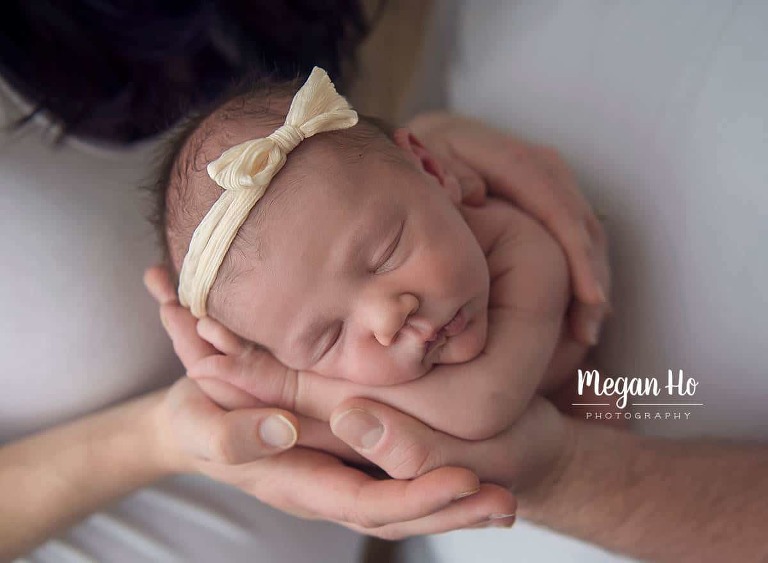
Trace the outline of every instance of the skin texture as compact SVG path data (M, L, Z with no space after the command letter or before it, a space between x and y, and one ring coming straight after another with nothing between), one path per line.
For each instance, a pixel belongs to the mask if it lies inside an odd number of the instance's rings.
M517 424L492 439L479 442L463 441L436 431L386 405L363 399L352 399L332 413L332 430L375 464L406 479L445 464L472 468L484 480L490 480L514 488L518 497L518 514L533 522L626 555L645 560L678 562L767 561L768 555L764 524L768 515L768 471L768 449L765 445L709 440L675 440L642 436L565 417L541 399L535 399ZM359 436L370 435L371 425L379 426L378 439L361 443Z
M454 364L469 361L478 355L486 343L489 276L484 253L446 189L439 174L424 173L409 147L403 148L401 162L374 150L364 152L356 163L347 163L339 153L318 147L304 155L300 165L317 172L282 199L278 213L266 213L257 230L245 224L244 228L263 238L264 251L257 257L247 249L238 276L218 290L228 295L211 303L211 315L245 339L262 345L288 367L367 385L390 385L414 380L426 374L435 364ZM427 352L427 343L461 310L468 326L458 335L442 338Z
M477 120L444 112L430 112L417 115L407 126L459 182L465 203L479 204L485 191L512 202L529 216L539 221L561 246L567 258L574 297L569 313L570 334L575 340L586 345L596 345L605 315L610 311L610 271L607 253L608 246L605 232L592 207L580 190L573 172L558 151L552 147L532 144L503 131L497 130Z
M558 341L568 301L567 264L555 241L538 224L499 199L475 208L461 207L450 182L430 153L405 129L394 134L395 146L382 143L355 155L354 161L318 138L307 140L298 162L289 162L283 171L304 177L302 184L284 195L285 177L270 188L279 203L244 223L245 240L257 240L258 252L241 244L236 259L223 264L215 296L210 299L210 314L222 323L203 318L199 330L220 352L190 367L189 372L215 399L223 382L250 394L267 404L277 405L320 420L328 420L328 399L366 396L387 402L439 429L467 439L486 439L514 423L535 392L552 390L553 380L541 384ZM289 369L278 379L260 377L262 358L248 342L258 343ZM459 333L441 337L439 330L458 313L467 324ZM291 405L280 401L294 390L303 399ZM487 341L489 318L494 325L494 338ZM331 445L328 450L343 453L345 448Z
M603 431L607 443L594 442L604 456L584 455L584 465L575 467L559 492L548 496L547 482L560 452L541 451L561 446L559 426L536 422L495 442L465 442L437 432L384 405L358 399L341 404L330 416L336 423L352 406L374 411L384 425L384 439L362 453L393 474L419 472L423 477L389 486L318 451L294 459L257 439L260 420L277 413L292 421L299 431L298 451L323 445L312 441L312 420L260 405L253 397L229 386L224 409L206 396L195 383L184 377L173 386L0 447L0 559L11 559L107 503L168 474L194 471L232 485L281 509L305 517L329 520L368 534L391 539L476 526L510 526L515 517L489 519L491 515L515 512L514 497L504 487L479 483L475 473L458 467L431 473L448 446L455 443L453 462L485 472L500 459L508 460L512 469L505 479L528 473L538 477L539 522L564 529L571 523L585 539L598 542L598 534L611 529L612 548L629 551L641 541L661 559L693 545L702 553L750 561L740 553L756 554L761 528L748 525L765 522L764 463L765 448L757 446L738 454L744 477L731 480L732 470L706 463L677 443L676 471L665 478L685 499L658 492L654 474L637 482L637 498L664 499L667 507L684 506L696 515L711 515L710 526L718 523L724 500L732 499L726 520L743 531L721 540L721 552L710 551L709 535L694 519L682 530L668 509L658 509L653 517L637 513L633 521L643 532L600 519L607 516L622 519L615 507L607 510L598 495L608 491L602 485L606 474L621 476L638 455L661 456L661 461L650 463L658 472L671 466L664 453L637 448L624 433ZM550 173L552 161L558 170L568 171L561 158L542 159L539 148L461 117L434 113L412 123L417 133L434 154L445 155L460 181L464 201L482 202L484 190L509 199L543 222L566 249L570 265L576 265L577 291L584 306L600 314L569 316L585 335L598 326L606 306L588 307L590 289L601 285L607 295L605 244L602 232L569 173ZM187 367L217 352L196 333L196 320L179 306L167 271L153 267L145 279L158 304L177 353ZM691 476L705 467L708 473L699 475L712 495L704 497L690 488ZM283 375L286 369L267 354L260 376ZM566 339L554 353L566 359L575 343ZM524 420L539 420L541 401L527 409ZM710 445L711 458L723 459L723 444ZM618 479L608 498L621 499L622 483ZM658 535L656 529L680 531L673 539ZM613 447L620 443L630 450L628 456ZM642 504L627 501L625 511ZM578 444L591 444L592 437L587 435ZM753 541L741 543L749 529ZM532 441L530 429L541 433Z
M506 203L490 198L483 207L461 209L468 224L486 254L491 283L488 313L490 335L481 354L466 363L438 365L418 379L390 386L370 386L336 378L328 378L309 370L285 369L284 373L263 375L263 351L255 349L220 324L207 318L199 322L197 331L219 351L190 366L189 376L200 382L230 385L268 404L280 406L319 420L328 420L331 409L345 398L363 396L382 401L413 415L435 428L466 439L488 438L505 429L519 417L535 392L549 391L570 372L570 368L548 379L548 368L563 333L562 321L567 301L567 272L564 259L555 242L534 222Z

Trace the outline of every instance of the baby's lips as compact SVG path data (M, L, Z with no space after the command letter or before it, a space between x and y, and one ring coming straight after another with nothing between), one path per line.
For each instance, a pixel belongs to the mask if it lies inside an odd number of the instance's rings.
M447 335L445 331L441 330L436 334L434 338L430 340L425 343L425 359L427 359L427 355L433 350L439 347L445 343L447 339Z
M462 307L456 314L450 322L443 327L442 331L445 331L446 335L450 337L455 336L464 331L468 323L468 319Z

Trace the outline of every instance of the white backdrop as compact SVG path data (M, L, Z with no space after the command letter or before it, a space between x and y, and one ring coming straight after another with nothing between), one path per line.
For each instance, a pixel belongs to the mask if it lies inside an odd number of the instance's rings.
M682 369L700 382L690 420L641 423L639 431L674 436L768 437L768 381L765 356L768 339L768 97L768 3L756 1L625 2L544 0L523 2L487 1L437 2L438 13L411 109L441 106L481 118L531 140L555 145L572 165L594 206L605 215L613 253L615 316L605 328L600 357L603 375L655 376L665 383L667 369ZM455 533L435 538L427 547L442 561L601 561L603 554L525 525L512 532Z

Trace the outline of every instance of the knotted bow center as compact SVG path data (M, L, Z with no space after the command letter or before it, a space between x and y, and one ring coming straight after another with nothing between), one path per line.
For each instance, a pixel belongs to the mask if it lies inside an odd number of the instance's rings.
M268 136L280 147L280 149L286 154L290 152L298 146L305 138L304 133L298 128L290 124L284 124Z
M350 128L357 124L358 116L345 99L338 94L325 71L315 66L306 82L293 97L284 124L266 138L251 139L228 149L207 166L209 176L224 190L194 231L180 272L179 295L181 304L189 308L195 317L200 318L206 316L206 304L209 292L218 274L219 269L238 231L275 176L284 165L288 154L306 138L320 133Z

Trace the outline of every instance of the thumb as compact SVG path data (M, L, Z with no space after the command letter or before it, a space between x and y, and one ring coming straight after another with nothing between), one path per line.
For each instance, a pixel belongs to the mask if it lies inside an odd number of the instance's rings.
M460 440L447 435L436 432L421 422L388 406L367 399L355 398L342 403L331 413L330 424L333 433L366 458L386 471L391 477L399 479L411 479L445 465L445 448Z
M184 377L176 386L180 386L171 423L175 428L180 447L188 454L196 458L228 465L245 463L280 452L293 446L298 438L298 422L293 414L280 409L270 408L252 408L227 411L222 409L206 396L195 382Z

